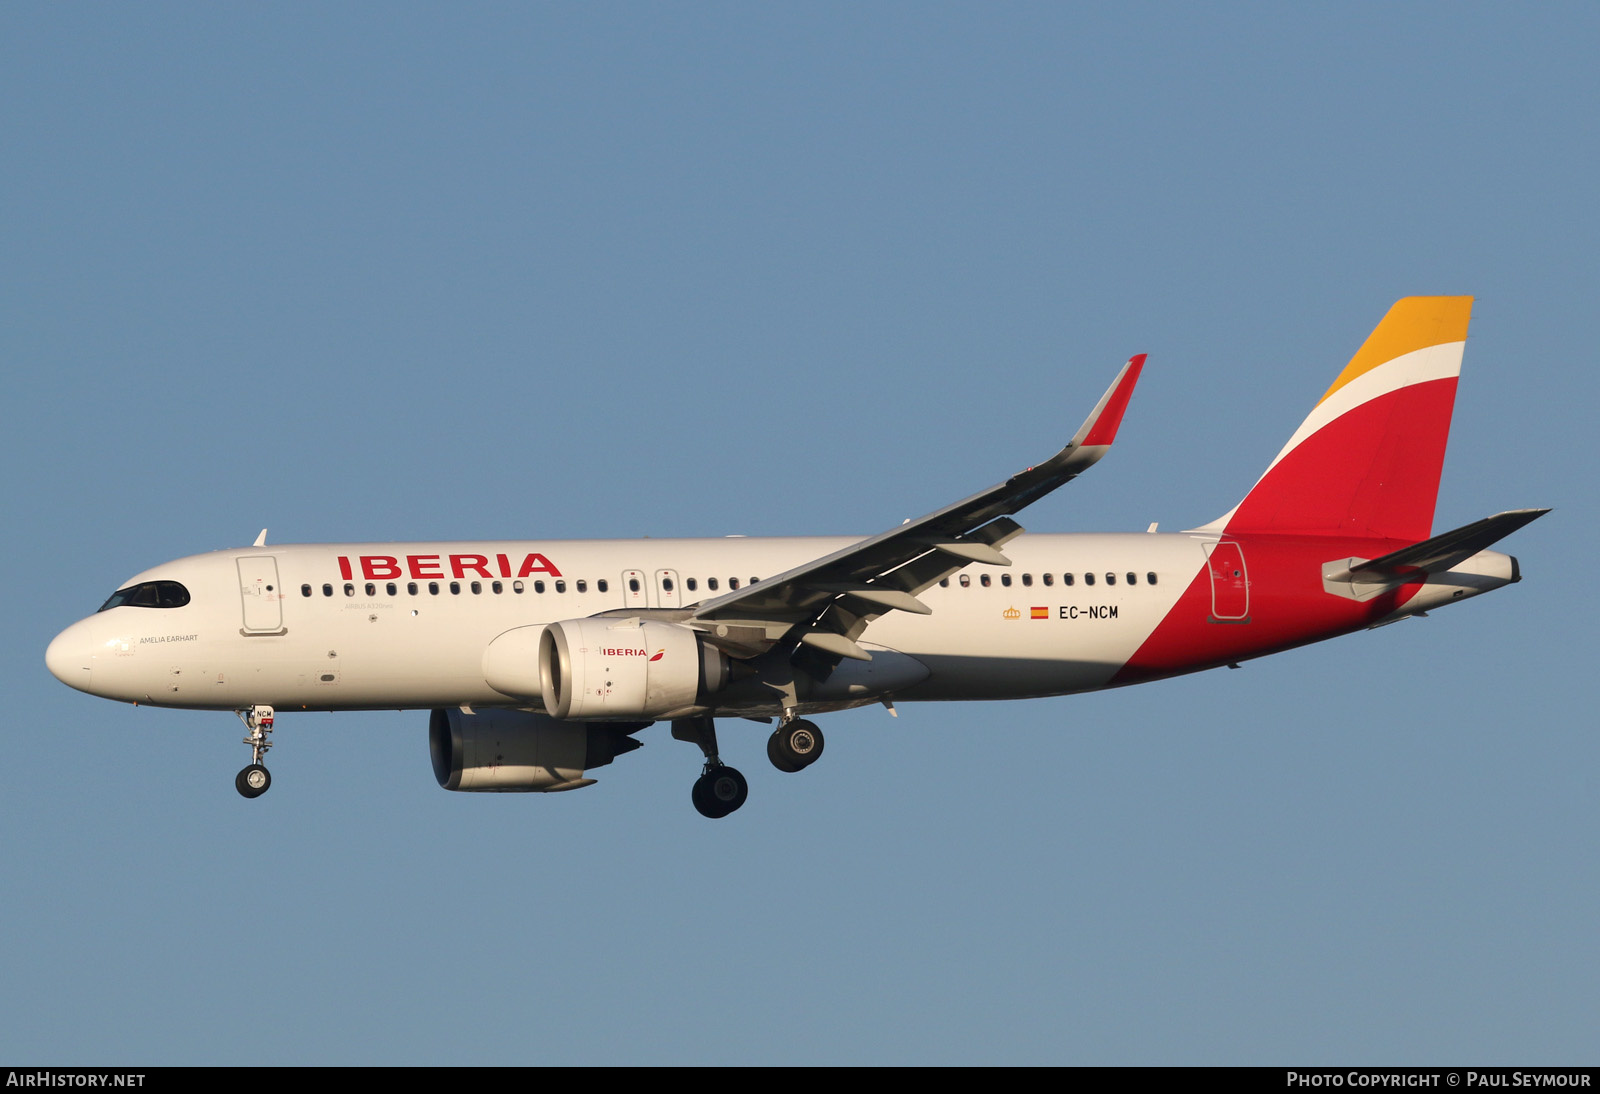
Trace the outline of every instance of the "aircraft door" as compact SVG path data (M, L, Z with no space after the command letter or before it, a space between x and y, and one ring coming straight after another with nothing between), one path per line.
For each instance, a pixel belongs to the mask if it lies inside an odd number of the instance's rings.
M1231 623L1248 622L1249 598L1249 583L1241 546L1236 542L1222 541L1208 546L1207 554L1212 594L1212 608L1209 621Z
M680 584L678 575L675 570L662 569L655 572L656 589L659 608L676 608L680 606Z
M641 570L631 569L623 571L621 578L621 587L624 599L624 606L628 608L647 608L647 593L644 574Z
M243 614L243 626L240 632L246 635L274 635L286 633L282 618L282 592L274 556L250 556L237 559Z

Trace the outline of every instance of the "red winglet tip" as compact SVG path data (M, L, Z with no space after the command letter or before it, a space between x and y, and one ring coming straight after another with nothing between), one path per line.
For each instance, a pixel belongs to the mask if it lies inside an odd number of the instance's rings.
M1093 424L1082 443L1086 447L1112 444L1146 359L1147 354L1137 354L1128 360L1124 373L1109 397L1104 408Z

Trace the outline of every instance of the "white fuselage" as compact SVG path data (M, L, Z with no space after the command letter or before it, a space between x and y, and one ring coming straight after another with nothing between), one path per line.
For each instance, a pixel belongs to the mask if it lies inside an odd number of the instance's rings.
M78 689L123 701L178 707L234 709L258 704L312 710L527 705L488 685L484 661L489 645L504 632L610 611L684 608L849 545L847 536L662 540L290 545L225 550L185 558L145 571L127 584L172 580L189 590L189 603L174 608L118 606L86 618L60 634L46 655L53 672ZM921 595L932 615L891 612L872 625L865 647L912 657L928 670L912 685L901 667L895 697L910 700L988 699L1070 693L1105 686L1206 566L1205 547L1216 535L1076 534L1022 536L1007 547L1010 568L974 565ZM817 709L881 699L869 663L845 662L833 691L814 695ZM762 706L731 697L719 710L745 712Z

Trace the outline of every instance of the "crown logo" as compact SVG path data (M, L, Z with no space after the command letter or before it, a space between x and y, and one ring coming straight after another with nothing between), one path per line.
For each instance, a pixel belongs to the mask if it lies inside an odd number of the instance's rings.
M1022 613L1014 607L1009 607L1002 612L1004 619L1011 620L1020 619Z

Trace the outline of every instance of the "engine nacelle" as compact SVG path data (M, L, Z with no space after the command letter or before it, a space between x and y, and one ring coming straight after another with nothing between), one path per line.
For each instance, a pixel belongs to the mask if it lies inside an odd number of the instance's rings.
M595 780L583 777L586 770L609 764L617 756L642 746L628 734L649 724L637 722L614 725L587 725L562 722L544 715L518 710L495 710L466 714L457 709L434 709L430 715L429 742L435 777L442 788L459 791L560 791L591 785Z
M538 658L543 706L555 718L577 720L655 718L698 705L727 686L730 668L727 656L692 629L678 624L627 618L572 619L546 626L540 637Z

